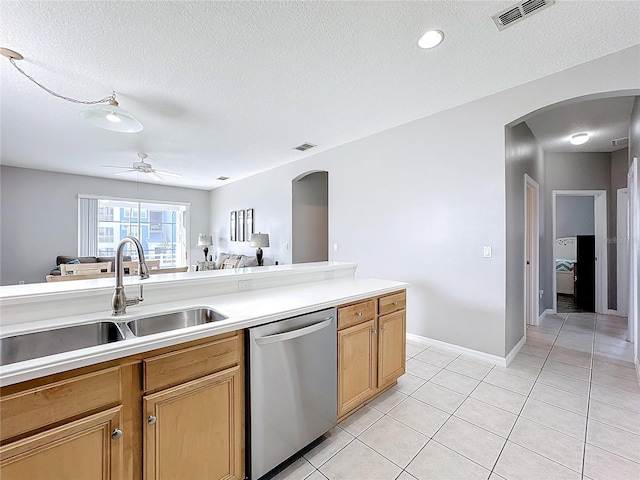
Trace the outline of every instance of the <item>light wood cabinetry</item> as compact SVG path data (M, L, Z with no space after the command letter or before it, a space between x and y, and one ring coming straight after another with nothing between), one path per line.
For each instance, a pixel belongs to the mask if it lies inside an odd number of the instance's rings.
M244 392L243 337L241 331L167 348L5 387L0 390L0 479L75 479L82 480L187 478L244 479Z
M145 385L153 386L177 383L177 385L143 397L144 475L145 480L178 479L244 479L244 450L243 443L244 401L243 378L241 367L241 334L230 338L145 360ZM183 381L199 374L212 372L230 365L234 366L190 381ZM182 370L174 368L180 364L184 365Z
M343 419L367 401L394 385L399 377L405 373L406 341L406 291L399 292L338 307L338 420Z

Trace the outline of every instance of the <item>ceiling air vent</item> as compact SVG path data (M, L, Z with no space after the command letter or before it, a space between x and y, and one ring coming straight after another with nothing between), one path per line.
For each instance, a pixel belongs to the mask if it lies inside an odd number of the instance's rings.
M218 179L216 180L225 181L227 180L231 177L224 176L220 176L216 178Z
M305 151L316 146L316 145L308 143L304 143L296 147L293 148L300 151Z
M611 141L612 145L612 146L621 147L627 146L629 138L627 137L623 137L621 138L615 139Z
M518 3L500 12L492 17L498 29L502 30L522 20L528 16L538 12L554 4L556 0L527 0Z

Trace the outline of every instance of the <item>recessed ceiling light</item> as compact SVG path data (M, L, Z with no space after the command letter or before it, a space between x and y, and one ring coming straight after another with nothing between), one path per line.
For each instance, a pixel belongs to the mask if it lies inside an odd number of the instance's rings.
M581 132L583 133L578 133L571 136L570 141L571 144L576 145L581 145L585 143L589 140L589 134L585 132Z
M427 49L433 48L439 45L443 41L444 37L444 33L439 30L430 30L425 32L422 36L418 41L418 45L420 48Z

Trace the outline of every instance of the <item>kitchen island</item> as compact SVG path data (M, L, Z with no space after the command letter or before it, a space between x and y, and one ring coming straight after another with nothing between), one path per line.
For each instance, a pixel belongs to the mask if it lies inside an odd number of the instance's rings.
M122 316L110 317L109 301L113 286L101 280L73 289L66 286L49 289L43 285L5 288L2 293L2 337L102 321L133 322L140 318L197 308L216 310L223 318L209 323L146 335L0 366L2 423L2 445L0 455L4 472L25 471L34 476L42 465L80 455L87 474L99 478L156 478L188 474L217 478L244 478L244 329L327 308L341 307L350 315L355 306L405 293L406 283L355 277L355 264L325 263L244 269L232 272L197 272L173 275L145 283L145 301ZM399 324L393 334L404 341L404 299ZM370 377L378 367L377 363L368 363L365 372ZM384 378L383 390L394 383L396 377ZM377 310L363 320L378 322ZM376 394L375 384L367 394L362 401ZM366 337L358 333L355 344ZM127 289L138 289L136 280ZM377 344L367 355L378 352ZM193 463L192 458L208 459ZM60 468L79 468L76 464ZM54 458L45 457L57 451Z

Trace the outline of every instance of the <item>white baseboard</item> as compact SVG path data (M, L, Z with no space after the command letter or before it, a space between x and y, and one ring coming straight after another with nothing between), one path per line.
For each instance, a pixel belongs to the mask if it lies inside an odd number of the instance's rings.
M537 325L540 325L541 321L548 315L550 315L554 314L554 310L552 309L547 309L542 312L542 313L538 318Z
M640 383L640 360L637 358L636 357L634 364L635 362L636 375L637 373L638 380Z
M431 346L436 346L443 349L448 350L454 353L461 354L481 360L485 362L492 363L496 365L506 367L507 365L507 359L499 356L490 354L449 343L414 334L407 333L407 339L420 344ZM524 337L523 339L514 350L519 350L524 342Z
M503 366L508 366L518 353L526 341L526 336L523 336L521 339L508 354L505 359L505 365Z
M609 315L616 316L624 318L626 318L626 316L622 315L616 310L607 309L604 314Z

